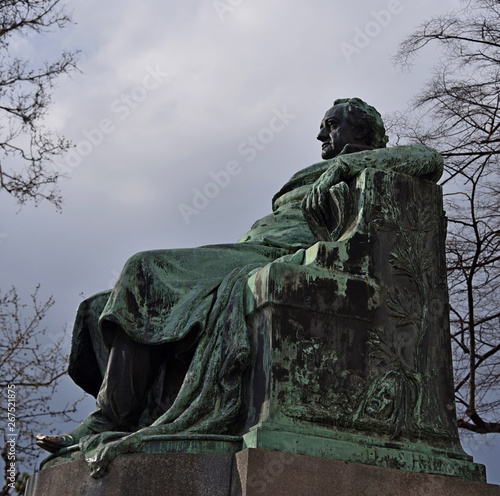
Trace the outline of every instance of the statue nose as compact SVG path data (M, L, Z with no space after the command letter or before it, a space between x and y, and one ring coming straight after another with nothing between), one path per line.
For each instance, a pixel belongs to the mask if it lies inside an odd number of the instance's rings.
M323 130L322 128L317 136L317 139L324 142L325 141L329 140L329 136L324 127Z

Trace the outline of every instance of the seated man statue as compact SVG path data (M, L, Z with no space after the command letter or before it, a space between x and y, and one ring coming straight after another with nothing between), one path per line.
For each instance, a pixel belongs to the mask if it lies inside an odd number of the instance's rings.
M273 198L273 213L256 222L238 243L207 246L189 249L157 250L138 253L128 260L114 288L85 300L79 307L72 339L69 372L75 382L96 398L96 410L71 432L60 435L38 435L36 443L53 454L78 443L84 454L106 444L128 441L130 451L140 435L173 434L217 434L238 435L246 428L243 396L246 373L252 366L252 353L245 313L245 289L249 276L270 263L302 264L304 251L320 240L333 241L338 238L342 214L339 201L343 190L337 186L367 167L391 170L436 181L442 173L442 160L438 153L422 145L386 148L387 138L380 114L360 99L337 99L322 120L318 137L322 144L322 161L296 173Z

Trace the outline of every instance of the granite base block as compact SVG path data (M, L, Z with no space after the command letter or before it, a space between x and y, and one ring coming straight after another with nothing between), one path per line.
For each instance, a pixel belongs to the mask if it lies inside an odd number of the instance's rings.
M455 477L427 474L354 463L250 448L236 454L236 469L241 487L241 496L271 495L276 496L500 496L500 487L485 483L468 481Z
M178 453L121 455L113 462L109 471L103 478L96 480L90 477L87 465L82 459L56 465L37 472L29 481L25 496L135 496L139 495L200 496L377 496L500 496L500 486L479 482L466 481L455 477L419 473L321 458L249 448L234 455Z
M55 465L39 471L29 480L25 496L154 496L228 496L236 492L231 490L231 470L234 459L232 455L179 453L155 454L141 454L121 455L114 460L108 472L100 479L90 478L88 465L83 459Z

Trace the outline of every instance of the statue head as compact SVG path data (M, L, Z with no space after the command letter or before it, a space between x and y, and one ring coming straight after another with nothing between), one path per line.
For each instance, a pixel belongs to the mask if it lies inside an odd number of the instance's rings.
M373 107L358 98L336 99L333 106L327 111L320 125L320 131L317 137L322 143L322 159L331 159L337 155L349 144L367 148L384 148L389 138L385 134L385 128L380 113Z

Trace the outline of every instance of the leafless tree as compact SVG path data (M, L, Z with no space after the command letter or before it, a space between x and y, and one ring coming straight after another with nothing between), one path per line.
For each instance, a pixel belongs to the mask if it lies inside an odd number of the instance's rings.
M399 142L421 142L440 150L445 161L445 174L442 182L445 194L445 206L449 220L447 246L447 258L450 295L450 316L455 368L455 387L459 427L479 433L500 432L500 132L500 0L467 0L458 10L425 22L400 45L394 61L409 70L415 56L429 45L438 45L442 56L425 88L416 97L407 112L390 116L390 128L397 133Z
M45 199L60 208L62 200L57 185L60 175L56 168L51 167L52 161L66 151L70 146L70 142L44 126L44 120L51 102L51 95L56 79L61 75L71 73L76 67L75 62L76 52L63 51L57 60L38 64L21 53L18 47L20 40L36 36L67 25L71 20L60 0L1 0L0 5L0 189L15 197L17 201L21 205L31 200L37 204Z
M0 378L0 389L2 393L2 400L0 404L0 413L3 425L1 439L0 452L4 465L4 477L3 486L0 490L0 496L8 496L22 492L22 486L25 481L22 473L22 469L31 471L40 451L34 444L34 435L42 431L49 431L53 418L68 420L74 420L70 415L76 411L76 403L70 402L53 410L53 398L58 389L62 376L66 374L68 361L62 345L67 331L63 329L55 336L42 327L43 320L54 303L52 297L40 303L38 286L31 298L31 305L23 304L15 288L0 294L0 368L2 372ZM12 483L12 476L15 472L16 483ZM14 463L14 472L10 463ZM18 491L14 487L17 483Z

